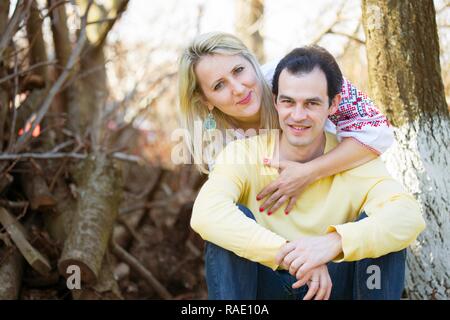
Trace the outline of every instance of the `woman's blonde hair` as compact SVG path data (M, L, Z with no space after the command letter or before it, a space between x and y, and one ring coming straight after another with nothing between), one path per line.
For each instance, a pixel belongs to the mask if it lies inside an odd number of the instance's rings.
M197 64L203 56L218 54L227 55L239 55L251 63L262 86L261 108L260 121L260 128L268 129L279 128L278 116L273 104L271 89L266 82L255 57L243 43L240 39L231 34L219 32L212 32L198 35L184 51L180 57L178 74L179 80L178 86L182 125L188 132L190 136L185 140L189 151L193 157L200 171L207 173L208 169L207 164L203 163L202 159L195 159L199 156L194 153L193 141L195 121L203 121L207 116L209 111L202 98L202 92L195 72L195 68ZM217 123L217 129L224 131L225 129L232 128L236 124L236 120L232 117L221 112L218 108L214 108L212 112Z

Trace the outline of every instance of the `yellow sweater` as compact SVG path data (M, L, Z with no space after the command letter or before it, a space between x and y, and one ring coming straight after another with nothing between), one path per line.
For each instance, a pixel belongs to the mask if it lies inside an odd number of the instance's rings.
M263 166L263 157L271 158L274 151L274 139L265 134L255 137L231 142L218 156L208 180L202 187L194 204L190 226L204 239L233 252L239 256L265 265L275 270L278 266L275 261L276 254L287 240L293 240L301 236L317 236L336 231L342 238L343 254L336 258L335 262L359 260L365 258L374 258L406 248L426 226L417 203L412 196L405 192L401 185L389 175L381 159L378 158L354 169L319 180L308 187L301 195L289 215L285 215L282 207L270 216L259 212L259 206L263 203L256 200L257 192L279 176L277 169ZM325 154L337 145L336 136L326 133ZM257 222L245 216L237 207L237 202L252 210ZM353 222L363 210L368 217L357 222Z

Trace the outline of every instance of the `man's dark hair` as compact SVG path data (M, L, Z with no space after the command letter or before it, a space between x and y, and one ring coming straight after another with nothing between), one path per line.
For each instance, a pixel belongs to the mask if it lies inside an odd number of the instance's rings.
M280 74L286 68L291 74L296 75L307 74L313 71L314 68L319 67L324 73L327 80L327 90L330 106L334 97L341 92L341 88L343 83L343 77L340 69L334 57L325 49L319 46L314 45L294 49L281 60L276 67L272 82L272 91L276 98L278 95L278 85Z

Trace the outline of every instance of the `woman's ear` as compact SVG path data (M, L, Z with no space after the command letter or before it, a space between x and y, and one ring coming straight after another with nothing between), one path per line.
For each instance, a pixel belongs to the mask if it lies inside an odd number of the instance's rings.
M214 109L214 106L208 102L206 98L201 94L200 95L200 101L207 107L210 112Z

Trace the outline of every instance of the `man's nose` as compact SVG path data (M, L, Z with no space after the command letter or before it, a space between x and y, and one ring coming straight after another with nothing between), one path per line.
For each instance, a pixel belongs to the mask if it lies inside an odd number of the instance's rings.
M307 113L305 109L302 105L298 104L297 104L291 114L292 119L295 121L300 121L306 119Z

